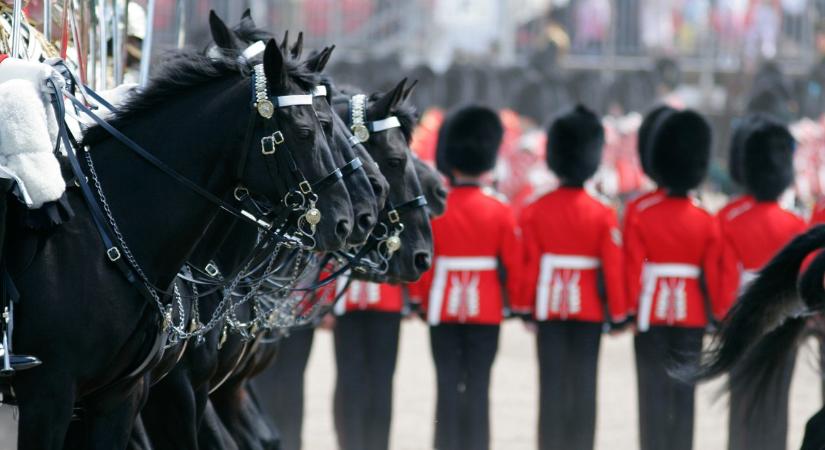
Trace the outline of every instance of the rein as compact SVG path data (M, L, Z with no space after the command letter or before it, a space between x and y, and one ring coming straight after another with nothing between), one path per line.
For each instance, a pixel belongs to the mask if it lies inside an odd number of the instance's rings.
M117 266L130 282L136 284L139 278L148 298L154 300L160 313L165 319L162 329L169 330L179 338L185 334L171 323L171 310L164 307L157 292L181 300L177 288L171 293L152 285L129 250L105 199L88 148L85 151L91 177L98 191L99 202L95 197L87 178L80 165L75 149L76 141L71 137L65 122L66 111L63 98L67 98L76 108L89 117L127 148L186 188L233 216L254 226L265 234L245 262L239 266L238 272L249 267L254 260L274 242L291 244L282 226L273 230L272 224L243 209L236 208L175 171L97 115L82 102L68 92L60 90L53 82L49 81L53 94L52 102L57 116L60 129L60 139L64 146L77 184L80 188L105 247L107 258ZM311 238L320 219L320 212L313 207L319 193L342 178L343 174L339 168L311 185L299 170L289 149L284 149L288 157L288 167L295 178L299 180L297 189L287 190L280 216L306 210L299 218L309 225L310 231L300 230ZM261 86L266 92L266 78L255 77L254 81L256 88L256 100L244 141L250 144L259 115L269 120L274 112L274 105L285 107L305 104L305 97L309 97L311 106L311 96L286 96L270 98L260 96ZM272 154L285 143L281 132L277 131L261 139L261 148L264 155ZM350 172L360 167L360 160L352 160L345 168ZM245 145L246 153L238 174L242 175L251 145ZM273 169L280 173L266 158L271 177ZM95 100L102 101L98 95L89 90ZM104 101L103 105L114 111L113 107ZM263 73L262 67L255 74ZM227 310L221 317L232 311ZM117 241L111 239L113 234ZM123 254L128 263L124 262Z

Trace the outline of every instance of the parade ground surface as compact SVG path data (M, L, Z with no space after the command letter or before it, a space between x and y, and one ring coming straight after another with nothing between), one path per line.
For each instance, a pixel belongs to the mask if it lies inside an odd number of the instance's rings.
M498 356L494 368L491 402L493 450L529 450L535 448L537 411L537 366L533 336L519 321L509 321L503 326ZM408 320L402 327L397 375L395 381L395 408L392 429L392 450L423 450L431 448L435 394L434 371L430 355L427 328L419 321ZM599 388L600 399L596 448L600 450L632 450L637 448L637 418L635 374L633 359L632 338L628 333L617 337L605 337L601 349ZM331 412L335 370L331 333L319 329L316 336L307 374L306 387L307 400L304 439L304 450L335 450L336 444ZM799 448L806 420L821 406L820 388L814 369L817 363L815 343L810 342L800 352L791 393L789 449ZM720 386L719 382L701 387L697 399L697 423L694 448L703 450L724 449L726 445L727 409L724 400L713 401ZM16 447L12 438L16 426L11 409L3 406L0 433L0 450L12 450Z

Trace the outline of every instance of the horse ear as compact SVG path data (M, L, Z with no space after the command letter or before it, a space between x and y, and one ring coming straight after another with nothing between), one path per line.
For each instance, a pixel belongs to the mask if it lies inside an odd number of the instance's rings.
M414 80L404 91L401 100L402 103L408 100L415 87L417 86L418 82L418 80Z
M289 30L286 30L281 44L280 47L281 52L283 55L287 55L289 50L288 49L289 34Z
M368 116L373 117L385 117L391 114L392 110L398 103L403 93L406 80L406 78L400 82L390 91L381 96L377 101L369 106Z
M325 48L323 52L319 53L319 58L318 63L315 69L315 72L322 73L327 66L329 59L332 54L333 50L335 50L335 46Z
M237 49L236 43L234 39L234 34L227 26L217 15L212 9L209 15L209 24L213 40L219 48L229 50Z
M310 72L320 73L323 68L323 61L325 54L329 51L329 47L325 47L325 48L318 52L310 56L304 63L307 68Z
M286 85L287 77L287 70L284 57L275 39L270 39L267 44L264 53L264 72L271 87L282 87Z
M299 60L301 56L303 49L303 33L304 32L300 31L297 39L291 50L291 56L293 60Z
M251 15L251 11L248 7L242 15L240 23L240 27L243 29L252 29L256 28L255 23Z

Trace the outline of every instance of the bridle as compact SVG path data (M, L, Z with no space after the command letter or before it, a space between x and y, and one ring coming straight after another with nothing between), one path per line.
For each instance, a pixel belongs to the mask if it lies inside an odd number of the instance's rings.
M422 193L412 198L395 205L389 197L380 215L378 223L368 239L367 243L354 255L346 255L346 258L352 262L356 271L366 272L368 269L362 261L368 252L375 250L380 260L378 268L373 270L381 275L389 269L389 261L393 254L401 248L402 243L400 236L405 227L401 219L402 214L427 206L426 198ZM344 101L348 104L347 124L353 133L353 145L363 144L369 141L371 135L402 127L401 123L397 116L389 116L380 120L372 121L367 120L368 99L366 95L357 94Z
M251 144L259 122L263 117L265 130L276 130L260 138L260 146L272 182L281 181L281 171L276 158L283 158L294 185L286 184L286 194L276 216L282 223L268 221L223 200L177 172L97 115L88 107L69 92L61 89L52 80L48 81L53 95L52 102L58 119L60 143L64 146L75 180L90 211L94 223L106 249L106 257L118 267L127 279L138 287L147 298L154 301L164 321L162 328L182 338L196 334L181 331L170 322L171 310L161 302L160 294L181 300L176 288L171 292L153 285L130 250L109 207L90 153L87 148L83 153L86 160L89 176L82 169L76 152L77 142L71 135L66 125L65 97L79 111L90 118L125 147L179 184L238 219L256 227L263 236L239 270L250 265L263 251L274 243L293 246L298 243L286 233L286 218L297 213L299 233L309 237L313 248L315 227L321 218L315 204L319 194L343 177L341 170L337 168L328 175L313 183L307 181L286 145L286 140L273 117L276 108L312 104L312 95L268 96L266 79L261 64L252 79L255 97L237 173L238 180L242 179L249 156L253 148ZM240 185L235 190L235 199L249 192ZM90 180L97 191L97 198L90 185ZM200 328L201 335L207 331Z

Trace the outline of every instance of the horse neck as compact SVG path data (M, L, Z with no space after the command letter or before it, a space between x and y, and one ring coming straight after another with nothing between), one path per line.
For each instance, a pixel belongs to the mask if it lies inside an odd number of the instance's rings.
M257 241L257 230L253 225L243 222L238 221L232 228L225 239L224 244L219 247L214 255L215 261L221 269L227 272L236 269L253 250Z
M168 286L219 209L130 151L118 141L110 138L95 145L91 150L92 158L114 217L128 245L149 279L158 286ZM157 110L137 116L120 126L122 132L184 177L221 198L231 190L235 175L232 170L247 150L238 148L243 139L249 114L248 99L248 86L233 79L217 80L202 87L190 89Z
M188 262L196 267L203 269L208 263L214 259L220 247L226 243L238 219L225 212L218 212L200 239L188 258ZM224 268L226 271L230 268Z

